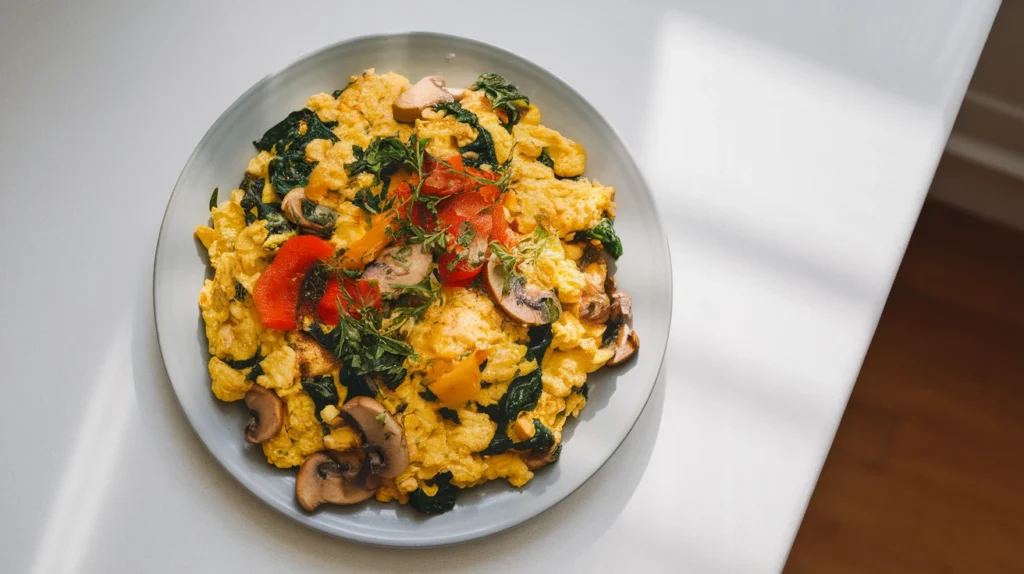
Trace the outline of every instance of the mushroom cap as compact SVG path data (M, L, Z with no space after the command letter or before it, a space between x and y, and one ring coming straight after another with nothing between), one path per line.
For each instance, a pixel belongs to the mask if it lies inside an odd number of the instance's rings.
M305 189L297 186L286 194L281 203L281 209L286 219L303 229L317 235L326 235L333 233L334 223L337 213L308 199L305 194ZM304 206L308 202L312 207L313 213L318 221L307 219L312 216L307 214Z
M509 282L507 293L505 287L505 271L498 258L492 255L489 259L484 274L484 282L488 291L504 312L516 321L526 325L541 325L557 321L562 309L560 302L552 290L544 290L527 282L521 277L514 277Z
M397 287L414 285L422 281L430 272L433 261L433 255L419 246L408 244L396 245L381 251L374 262L366 266L361 278L368 281L376 280L382 294L390 293Z
M281 430L286 413L284 403L274 392L255 383L245 394L244 400L253 419L245 429L245 438L248 443L255 444L262 443L276 436Z
M424 110L430 108L439 103L455 101L456 97L445 88L446 83L443 77L438 75L424 77L401 93L394 102L392 108L394 119L399 122L412 123L421 118Z
M404 472L409 463L409 456L403 428L379 402L369 397L362 396L351 399L343 405L341 411L351 419L363 434L371 472L383 478L394 478ZM374 455L379 456L380 461L369 458Z
M354 481L347 480L348 469L333 456L325 452L318 452L307 458L300 467L296 480L296 498L303 509L311 512L323 503L344 505L361 502L373 496L380 482L373 476L365 484L358 484Z
M612 301L610 312L609 328L617 328L616 340L611 345L615 351L613 356L606 364L610 366L618 365L624 362L638 350L640 342L638 334L632 329L631 297L624 291L616 289L611 292L610 297Z
M303 378L314 377L326 374L340 367L340 362L335 355L322 347L312 336L300 331L289 331L286 336L289 345L295 350L297 363L299 367L300 373Z

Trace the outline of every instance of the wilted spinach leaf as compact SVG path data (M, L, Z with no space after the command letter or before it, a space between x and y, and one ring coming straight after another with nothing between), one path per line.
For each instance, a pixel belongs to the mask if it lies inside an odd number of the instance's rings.
M333 92L332 93L332 97L336 99L342 94L344 90L342 89L340 89Z
M362 188L356 192L352 200L352 204L360 208L370 214L378 214L388 210L393 205L394 201L388 201L388 196L386 187L382 187L379 193L374 193L371 188Z
M270 235L283 233L293 229L293 225L286 219L281 211L279 204L273 203L262 203L262 193L266 180L246 174L240 186L244 193L240 203L245 213L246 224L250 225L259 218L267 222L266 227Z
M445 407L443 407L438 410L438 414L443 418L453 422L457 425L461 425L461 421L457 411Z
M339 140L328 127L322 122L314 111L304 108L291 113L283 120L268 130L260 140L252 143L259 151L269 151L273 150L280 156L286 150L295 150L302 151L309 142L315 139L325 139L335 142ZM304 134L300 133L303 123L307 127Z
M295 187L305 187L308 183L309 177L317 162L307 162L303 149L285 151L270 161L268 168L269 177L275 193L282 196Z
M534 433L532 437L524 441L518 442L513 442L500 426L490 444L483 450L478 453L481 455L494 455L501 454L509 450L526 451L537 451L542 452L550 450L554 444L554 434L538 419L533 419Z
M621 242L614 229L612 220L605 216L597 225L588 230L576 233L575 237L578 239L594 239L599 240L607 253L617 260L623 253L623 248Z
M252 357L242 360L234 360L225 358L221 360L231 368L237 370L241 370L255 366L262 360L262 358L258 350Z
M513 447L514 443L507 435L503 426L499 426L492 440L486 448L478 453L483 456L502 454L506 452Z
M424 389L418 393L420 397L427 401L437 401L438 397L428 388L424 386Z
M528 332L529 339L527 343L528 350L525 357L528 360L532 358L537 360L539 367L546 352L552 341L553 336L551 323L543 325L531 327Z
M504 110L509 120L502 125L511 133L513 126L520 120L520 112L529 106L529 98L522 94L515 85L509 82L499 75L494 73L485 73L478 77L477 81L469 88L482 90L490 100L493 108Z
M519 413L523 411L529 411L535 407L541 395L542 387L541 368L537 369L528 374L515 378L510 384L507 391L498 402L500 414L504 421L495 421L502 429L504 424L518 417Z
M420 489L415 490L409 494L409 503L411 507L422 513L430 515L442 514L453 509L455 504L458 491L457 487L451 484L452 472L447 471L438 474L431 480L426 482L431 486L435 485L439 488L433 497L429 496Z
M533 422L535 431L532 437L524 441L520 442L514 444L513 448L517 450L530 450L543 452L551 449L554 445L555 440L552 432L538 419L533 419Z
M240 282L236 281L234 283L235 294L234 295L234 300L240 301L244 301L247 294L248 293L245 287Z
M478 134L474 141L460 148L464 165L472 167L478 167L485 164L497 168L498 164L492 137L486 129L480 125L478 117L475 113L462 107L458 101L451 103L442 103L435 105L434 111L443 111L447 114L453 116L458 122L467 124L474 128Z
M215 187L211 195L209 202L209 209L212 210L217 207L218 203L219 187Z
M316 419L322 421L320 411L328 405L336 405L340 399L331 374L314 377L301 379L301 384L304 391L308 393L314 402Z
M543 148L541 153L536 160L554 170L554 163L548 152L547 148Z

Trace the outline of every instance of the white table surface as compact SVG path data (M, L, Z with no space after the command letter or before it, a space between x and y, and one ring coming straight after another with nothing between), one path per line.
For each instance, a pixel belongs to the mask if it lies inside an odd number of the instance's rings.
M517 571L772 572L781 569L836 429L933 172L999 2L913 0L710 0L614 3L512 2L357 3L334 1L284 2L64 2L9 0L0 5L0 180L4 201L0 318L5 412L0 418L0 568L5 572ZM332 539L282 518L239 487L200 444L175 401L156 346L151 305L152 260L161 215L178 172L209 125L239 94L264 75L323 45L359 34L414 29L457 33L511 49L559 74L599 108L622 135L650 179L669 229L677 289L669 354L652 401L623 447L594 479L556 508L510 532L460 547L419 551L381 550Z

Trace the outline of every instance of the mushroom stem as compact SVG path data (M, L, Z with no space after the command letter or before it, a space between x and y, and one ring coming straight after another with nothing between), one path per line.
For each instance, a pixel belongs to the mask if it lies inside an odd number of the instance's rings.
M369 397L361 396L352 399L343 405L341 411L352 420L362 433L365 440L364 444L367 451L368 466L371 474L386 478L394 478L404 472L409 463L409 455L403 428L379 402Z
M282 401L274 392L255 383L247 392L244 399L253 421L245 428L245 440L252 444L262 443L276 436L281 430L285 416L285 407Z

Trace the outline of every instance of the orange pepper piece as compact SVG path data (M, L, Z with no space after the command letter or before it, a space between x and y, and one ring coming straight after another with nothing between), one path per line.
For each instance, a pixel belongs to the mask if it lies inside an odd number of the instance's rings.
M428 385L429 390L445 403L454 404L463 403L472 399L481 389L481 378L480 366L487 357L487 350L477 350L461 361L452 369L433 382Z

